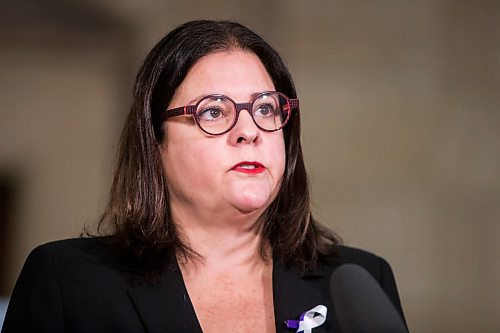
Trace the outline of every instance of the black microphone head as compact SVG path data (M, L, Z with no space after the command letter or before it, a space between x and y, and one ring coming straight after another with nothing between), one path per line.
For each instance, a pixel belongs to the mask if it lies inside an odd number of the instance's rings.
M330 290L335 309L336 316L343 333L363 333L367 332L374 333L391 333L408 332L402 318L391 301L378 283L365 269L358 265L352 264L344 264L334 271L330 280Z

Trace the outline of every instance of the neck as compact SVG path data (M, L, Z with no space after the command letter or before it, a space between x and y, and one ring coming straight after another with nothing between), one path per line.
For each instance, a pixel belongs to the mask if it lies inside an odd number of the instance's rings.
M223 268L228 267L236 268L241 267L254 268L258 265L262 265L264 261L260 253L260 247L262 239L261 232L261 224L256 213L245 214L241 213L230 216L221 216L221 214L213 219L202 219L192 215L180 214L174 210L172 210L174 220L185 243L204 259L191 263L182 262L182 265L190 264Z

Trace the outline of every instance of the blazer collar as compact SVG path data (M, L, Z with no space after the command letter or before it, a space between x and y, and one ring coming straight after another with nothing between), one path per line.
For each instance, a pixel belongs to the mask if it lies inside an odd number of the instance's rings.
M159 282L155 284L144 283L133 287L128 290L128 294L138 313L145 328L148 333L162 333L166 331L202 333L201 327L196 316L195 311L188 294L179 268L175 258L165 269ZM301 314L320 304L327 306L329 312L333 313L328 289L324 289L325 284L324 273L322 269L313 270L302 273L297 269L285 266L275 259L273 263L273 295L276 333L292 333L296 330L286 328L285 320L299 320ZM312 331L315 333L328 332L332 324L327 312L326 322Z

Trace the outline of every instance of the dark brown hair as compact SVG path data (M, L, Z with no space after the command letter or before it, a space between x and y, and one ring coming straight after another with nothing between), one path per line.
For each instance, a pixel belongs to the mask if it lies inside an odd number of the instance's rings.
M210 21L204 20L185 23L167 34L148 54L136 78L133 103L121 136L116 167L108 205L99 223L100 232L110 226L113 243L125 257L148 271L160 269L169 255L176 253L188 257L196 254L180 238L170 214L169 199L159 146L165 137L159 115L168 105L174 94L192 66L201 58L213 52L236 50L245 50L257 55L267 70L277 90L292 98L296 98L296 93L291 76L279 54L259 36L240 24L228 21ZM339 241L335 234L318 224L311 216L309 186L303 159L300 138L300 112L294 112L283 130L286 150L286 162L285 171L278 195L262 216L262 235L261 254L265 258L264 244L269 242L274 256L285 263L295 265L305 269L314 266L320 256L329 256L334 254Z

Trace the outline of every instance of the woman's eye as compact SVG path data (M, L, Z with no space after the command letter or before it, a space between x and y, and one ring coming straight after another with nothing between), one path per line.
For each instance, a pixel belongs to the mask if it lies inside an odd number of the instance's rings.
M211 108L207 108L198 113L198 119L205 121L213 121L222 118L224 115L223 109L212 107Z
M275 111L275 107L273 105L269 104L262 104L257 107L254 113L254 115L259 116L263 116L263 117L267 116L271 116L274 115Z

